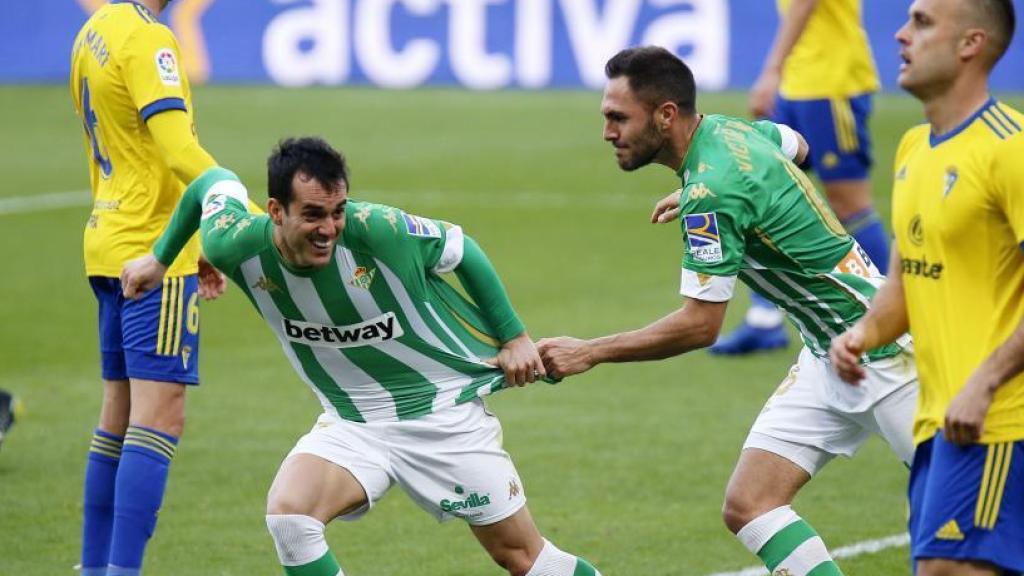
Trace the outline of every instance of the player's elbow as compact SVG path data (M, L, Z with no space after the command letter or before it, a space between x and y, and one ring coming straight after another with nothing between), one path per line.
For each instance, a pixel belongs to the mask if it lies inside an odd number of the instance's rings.
M710 319L704 319L698 324L696 332L696 343L698 348L702 348L709 347L715 343L718 339L721 327L720 322L715 322Z

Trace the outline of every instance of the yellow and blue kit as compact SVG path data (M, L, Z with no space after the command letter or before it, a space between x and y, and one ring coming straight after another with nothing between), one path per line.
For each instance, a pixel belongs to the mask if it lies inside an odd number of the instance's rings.
M180 68L179 48L172 32L139 3L117 0L97 10L81 29L74 43L70 84L75 108L82 122L94 203L84 234L85 267L100 304L100 326L104 379L132 377L196 383L197 334L190 329L199 325L191 320L199 247L195 238L169 268L165 285L152 291L136 304L117 299L117 279L126 261L147 254L167 223L188 182L216 163L199 145L194 132L189 82Z
M810 163L822 181L866 179L872 162L870 141L866 125L872 109L871 94L879 89L879 80L862 20L861 0L821 0L815 8L802 34L783 64L782 76L773 121L789 125L803 135L810 147ZM780 17L787 12L791 0L776 0Z
M920 385L919 401L913 430L917 448L911 478L911 530L914 556L985 560L1012 571L1024 571L1024 373L1003 384L995 393L978 443L962 447L947 443L940 434L947 409L973 373L1024 321L1024 161L1024 115L992 99L950 133L935 137L927 125L912 128L904 136L896 154L892 225L901 258L901 270L909 321L914 338Z

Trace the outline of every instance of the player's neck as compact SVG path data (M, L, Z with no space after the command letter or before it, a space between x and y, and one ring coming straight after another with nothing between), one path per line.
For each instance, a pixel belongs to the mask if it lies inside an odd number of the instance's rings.
M980 78L963 74L948 89L923 102L925 115L931 126L932 135L940 136L954 130L981 108L990 97L987 82L987 75Z
M132 0L135 2L142 5L150 11L153 15L159 16L162 11L165 4L164 0Z
M681 122L670 140L670 145L665 158L660 162L675 172L679 171L683 164L703 116L702 114L694 114L693 116L685 119Z

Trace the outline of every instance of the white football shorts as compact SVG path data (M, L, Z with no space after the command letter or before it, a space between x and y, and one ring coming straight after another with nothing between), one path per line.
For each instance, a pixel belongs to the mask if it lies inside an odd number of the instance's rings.
M367 505L339 518L343 520L358 520L396 483L419 506L440 521L459 517L476 526L490 525L509 517L526 504L523 486L509 454L502 449L502 431L498 418L488 411L482 401L478 399L411 420L392 422L360 423L347 421L329 413L322 414L312 429L299 440L288 456L303 453L315 455L349 470L364 489L368 497Z
M806 347L801 351L798 361L765 405L752 427L743 448L757 448L780 455L801 467L812 476L837 455L852 456L871 434L879 434L901 460L909 466L913 455L912 427L917 398L917 374L912 353L904 352L896 356L866 364L867 378L856 387L842 382L827 360L814 356Z

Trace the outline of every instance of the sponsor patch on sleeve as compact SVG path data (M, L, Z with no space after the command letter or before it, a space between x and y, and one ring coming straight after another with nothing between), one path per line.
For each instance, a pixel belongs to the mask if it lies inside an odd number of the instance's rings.
M439 238L442 237L441 229L435 222L429 219L407 214L403 214L408 234L413 236Z
M227 197L224 195L217 195L207 200L204 206L201 219L205 220L211 216L224 210L226 206L226 201Z
M706 213L688 214L684 215L687 237L688 249L691 256L695 261L703 263L719 263L723 261L723 254L717 219L715 211Z
M157 50L155 57L155 61L159 78L164 85L171 86L180 86L181 81L177 59L174 51L169 48L162 48Z

